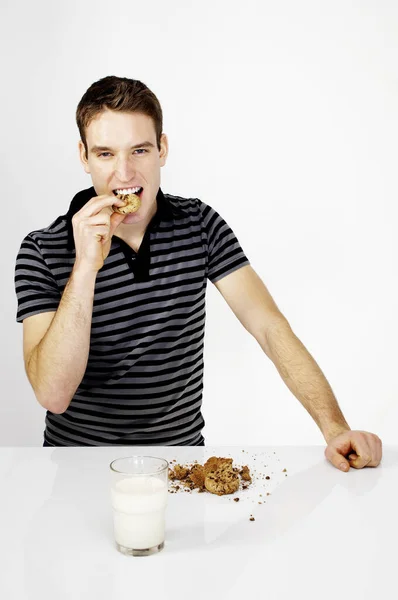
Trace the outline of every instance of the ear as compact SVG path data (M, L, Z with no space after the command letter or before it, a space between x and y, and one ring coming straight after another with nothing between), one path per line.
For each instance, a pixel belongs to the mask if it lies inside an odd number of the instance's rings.
M79 139L78 146L80 160L86 173L90 174L90 170L87 159L85 149L83 142Z
M161 147L159 156L160 158L160 166L162 167L166 164L166 160L168 155L168 139L165 133L161 135L160 143L160 147Z

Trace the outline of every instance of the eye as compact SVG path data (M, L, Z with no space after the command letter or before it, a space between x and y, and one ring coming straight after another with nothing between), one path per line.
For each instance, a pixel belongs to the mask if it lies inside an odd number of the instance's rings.
M109 152L103 152L97 155L100 157L108 157L104 155L111 155L111 153ZM136 149L135 152L145 153L149 152L145 149Z

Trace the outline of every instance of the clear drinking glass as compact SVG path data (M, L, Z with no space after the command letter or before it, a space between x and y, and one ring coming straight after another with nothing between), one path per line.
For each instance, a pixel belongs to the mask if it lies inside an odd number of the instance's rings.
M111 498L113 513L115 541L117 549L124 554L135 556L145 556L153 554L163 549L165 538L165 515L168 497L168 470L169 464L165 459L147 456L132 456L115 460L110 464L111 480Z

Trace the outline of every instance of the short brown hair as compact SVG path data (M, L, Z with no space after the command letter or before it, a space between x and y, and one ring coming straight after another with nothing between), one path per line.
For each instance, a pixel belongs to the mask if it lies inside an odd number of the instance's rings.
M85 148L86 158L88 155L88 151L85 131L92 120L101 112L106 108L111 110L129 112L138 112L146 115L152 118L154 124L158 149L160 150L160 141L162 133L163 123L162 109L158 100L154 93L141 81L113 76L107 76L92 84L87 90L79 102L76 112L76 120L80 135Z

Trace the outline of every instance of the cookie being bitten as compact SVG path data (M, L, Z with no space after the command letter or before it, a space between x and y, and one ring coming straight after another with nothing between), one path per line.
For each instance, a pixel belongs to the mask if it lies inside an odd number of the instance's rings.
M124 215L136 212L141 206L141 201L139 197L135 194L117 194L116 197L122 201L126 202L125 206L120 207L118 206L112 205L113 211L119 214L124 214Z

